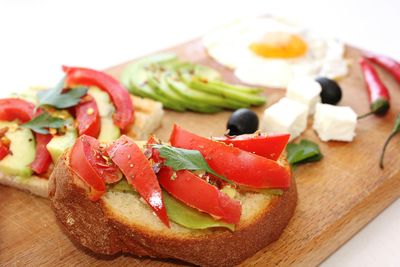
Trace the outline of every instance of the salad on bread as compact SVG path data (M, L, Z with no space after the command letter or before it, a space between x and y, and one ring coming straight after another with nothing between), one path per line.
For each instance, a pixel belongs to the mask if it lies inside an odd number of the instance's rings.
M0 183L23 189L40 196L47 197L47 181L57 160L64 151L73 145L78 137L84 135L93 137L103 141L111 141L116 139L124 133L136 138L143 138L156 129L160 123L163 112L161 102L156 105L150 105L156 101L139 99L133 103L134 99L120 83L106 73L85 68L63 66L65 76L54 88L33 88L12 97L0 99ZM154 108L157 112L154 125L147 129L148 133L140 136L138 124L145 125L143 119L153 120L151 112L145 113L143 109L144 104L149 112Z
M124 135L110 143L105 143L86 135L80 136L67 155L70 169L86 185L87 197L92 201L98 201L108 192L121 192L134 194L141 198L166 227L170 227L171 221L189 229L201 229L217 227L224 227L233 231L241 219L242 205L236 195L242 192L251 192L270 195L282 195L291 185L291 172L289 167L282 164L281 155L289 139L287 134L267 136L259 133L234 137L208 138L199 136L175 125L171 134L169 144L164 144L152 136L145 142L136 142Z

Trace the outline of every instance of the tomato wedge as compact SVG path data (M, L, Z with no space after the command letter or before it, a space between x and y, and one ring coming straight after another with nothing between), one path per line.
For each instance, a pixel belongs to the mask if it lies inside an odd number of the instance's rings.
M77 140L72 148L69 159L71 169L91 188L89 198L94 201L98 200L101 196L105 193L106 189L105 183L100 173L96 168L96 160L100 153L100 144L98 140L90 136L82 135Z
M36 152L34 160L31 164L30 166L33 171L38 174L42 174L46 172L48 168L52 161L51 156L47 149L46 145L49 143L52 138L52 135L48 134L37 134L36 132Z
M35 111L35 106L33 103L26 101L22 99L14 98L7 98L5 99L0 99L0 120L8 121L12 121L17 119L21 121L23 123L28 121L32 119L34 115Z
M87 95L84 100L75 107L76 118L78 123L78 129L79 135L83 135L83 134L97 138L100 132L100 125L101 127L99 111L96 102L93 97Z
M174 128L170 138L171 145L177 147L186 149L197 150L202 154L209 165L214 171L226 177L237 184L257 188L278 188L285 189L289 187L291 183L291 179L290 170L278 164L277 162L237 148L196 135L187 131L174 124Z
M162 191L159 184L156 176L148 160L137 145L131 139L124 135L123 135L109 146L106 151L111 159L121 170L128 181L149 205L164 224L169 227L169 221L162 195Z
M115 79L106 73L86 68L72 67L62 66L63 70L66 74L66 84L70 86L77 85L91 86L95 86L108 93L114 104L116 111L113 118L115 124L121 129L126 129L129 124L133 123L134 119L134 108L129 94L127 90Z
M290 134L286 133L281 134L246 134L237 136L227 137L213 137L212 140L219 141L229 145L231 144L235 147L258 155L272 160L277 160L280 156L282 152L285 148L290 138Z
M172 178L173 174L173 170L169 167L163 167L158 174L159 181L163 188L176 198L188 205L199 210L207 213L225 222L235 224L239 222L241 214L241 207L240 202L232 199L212 185L203 180L191 172L186 170L176 171L176 178Z
M41 109L36 109L34 104L25 100L16 98L8 98L4 99L0 99L0 120L12 121L18 119L23 123L28 121L32 119L35 115L39 115L41 113ZM33 171L39 174L45 173L51 163L51 157L47 149L43 143L47 142L46 144L51 140L52 136L35 133L36 141L37 142L35 158L31 165Z

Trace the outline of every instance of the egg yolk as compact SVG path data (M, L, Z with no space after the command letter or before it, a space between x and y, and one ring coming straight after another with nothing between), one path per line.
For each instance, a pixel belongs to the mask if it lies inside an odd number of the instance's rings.
M298 57L304 55L307 51L307 44L298 36L293 34L281 32L271 32L264 35L262 39L249 45L250 50L256 54L263 57L268 58L293 58Z

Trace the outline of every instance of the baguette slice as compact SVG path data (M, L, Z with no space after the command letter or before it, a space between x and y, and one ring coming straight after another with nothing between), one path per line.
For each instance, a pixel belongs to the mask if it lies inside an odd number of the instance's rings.
M93 202L87 198L88 188L82 180L76 176L69 166L67 151L58 162L55 169L50 178L49 195L55 215L61 227L73 242L83 246L98 254L114 255L122 252L136 255L163 258L174 258L198 265L205 266L230 266L238 264L272 242L277 240L293 215L297 200L296 186L293 179L292 186L281 196L274 196L257 193L242 193L238 197L242 203L242 212L241 219L234 232L223 228L217 228L202 230L192 230L171 222L171 228L167 228L152 212L150 208L135 194L116 192L107 192L99 201ZM281 158L280 162L288 167L286 159Z
M161 103L150 99L146 99L139 97L131 96L135 109L135 120L133 125L128 130L127 135L134 139L143 140L147 139L156 129L160 127L164 112ZM18 176L11 176L0 172L0 184L16 188L44 198L48 197L48 180L35 175L27 178L23 178Z

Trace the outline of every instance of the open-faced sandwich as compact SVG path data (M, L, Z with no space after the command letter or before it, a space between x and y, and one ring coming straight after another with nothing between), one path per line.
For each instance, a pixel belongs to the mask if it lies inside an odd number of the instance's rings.
M54 164L65 150L73 145L78 136L87 135L97 138L102 141L111 141L117 139L123 133L135 139L144 139L159 127L163 114L162 104L155 101L132 96L114 79L105 73L89 69L64 67L65 77L56 87L49 89L31 89L13 97L0 100L0 183L28 191L38 196L47 197L48 193L48 179Z
M146 142L135 142L125 135L113 142L104 143L85 135L79 137L73 147L65 152L57 163L50 178L49 193L53 209L60 225L72 241L98 254L114 255L122 252L142 256L177 259L203 266L231 266L239 263L278 238L288 223L295 209L297 198L296 186L286 159L282 153L289 139L288 134L270 136L257 134L233 137L205 138L187 131L175 125L169 143L164 144L152 137Z

